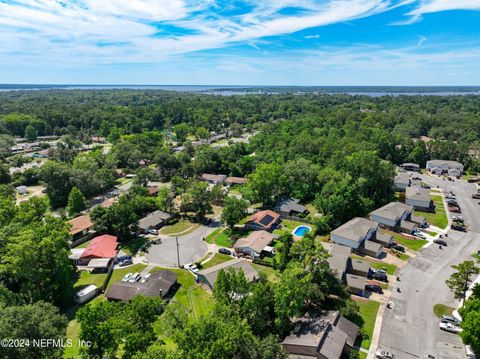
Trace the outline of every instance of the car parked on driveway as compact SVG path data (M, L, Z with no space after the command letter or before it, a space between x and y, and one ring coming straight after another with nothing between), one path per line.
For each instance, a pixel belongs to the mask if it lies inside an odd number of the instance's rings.
M158 230L154 229L150 229L149 228L148 233L154 235L158 235Z
M141 276L140 278L140 273L136 272L138 273L134 273L128 280L128 282L133 283L134 283L140 280Z
M195 264L188 264L184 265L184 268L191 272L192 274L197 275L195 274L199 272L199 270Z
M417 231L413 233L414 236L422 239L426 239L426 235L419 231Z
M383 290L382 290L381 286L373 284L366 284L365 286L365 290L381 294L383 294Z
M461 213L461 209L458 207L450 207L447 209L451 212L456 213Z
M391 247L391 248L400 252L405 252L405 248L402 246L397 244L392 246Z
M131 259L127 260L125 260L119 263L118 265L121 267L122 267L126 266L131 265L133 264L133 260Z
M121 281L125 282L129 281L129 280L132 275L132 273L127 273L122 279Z
M225 248L219 248L218 252L222 254L229 255L233 254L232 253L231 251Z
M459 215L454 215L453 217L452 215L452 219L453 221L462 222L463 224L464 220L463 216Z

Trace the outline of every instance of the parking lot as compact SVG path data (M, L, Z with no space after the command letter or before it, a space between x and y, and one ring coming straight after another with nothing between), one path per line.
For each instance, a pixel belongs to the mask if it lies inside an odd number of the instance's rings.
M439 330L440 319L435 316L433 310L434 305L440 303L456 308L459 304L453 297L445 282L454 271L450 266L471 258L470 255L480 250L480 224L478 220L480 213L480 207L477 201L470 196L476 191L476 185L457 180L455 182L445 181L438 177L422 175L423 180L434 187L439 186L443 191L455 193L462 210L462 215L468 228L467 233L450 230L446 239L448 246L440 249L438 245L431 245L421 250L418 255L399 271L400 281L396 283L396 287L400 288L400 292L393 290L390 300L393 305L392 309L385 309L378 348L388 350L396 354L398 359L425 358L429 355L437 359L442 358L448 359L465 358L465 349L458 335Z

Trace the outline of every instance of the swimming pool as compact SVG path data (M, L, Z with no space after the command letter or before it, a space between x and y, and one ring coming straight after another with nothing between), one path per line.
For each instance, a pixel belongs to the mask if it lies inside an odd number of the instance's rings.
M307 233L311 231L311 228L307 226L297 226L293 232L292 232L294 236L302 237Z

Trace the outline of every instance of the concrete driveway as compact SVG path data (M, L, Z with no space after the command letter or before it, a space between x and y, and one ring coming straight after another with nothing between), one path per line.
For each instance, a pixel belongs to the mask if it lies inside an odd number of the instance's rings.
M465 358L465 350L460 338L454 334L440 331L438 325L440 320L433 314L433 305L440 303L456 308L459 303L453 297L445 282L454 271L450 266L471 258L471 254L480 250L480 223L478 219L480 215L480 207L470 195L476 191L475 185L459 180L452 182L443 180L437 177L422 175L423 180L434 187L438 185L443 190L454 192L461 207L463 216L468 229L468 233L449 230L447 240L448 246L441 251L437 245L431 245L421 250L417 257L410 260L409 264L399 271L400 281L395 284L402 289L400 293L394 290L390 298L394 305L393 309L385 309L380 335L378 348L389 350L397 354L398 359L424 358L428 354L432 355L437 359L443 358L447 359Z
M160 235L162 241L160 244L150 245L145 254L145 257L150 264L165 267L178 267L178 260L181 266L182 265L198 261L200 259L206 256L208 252L208 245L203 239L216 229L219 225L219 223L213 222L208 226L203 225L194 231L182 236L178 236L178 252L179 256L177 256L177 246L175 237Z

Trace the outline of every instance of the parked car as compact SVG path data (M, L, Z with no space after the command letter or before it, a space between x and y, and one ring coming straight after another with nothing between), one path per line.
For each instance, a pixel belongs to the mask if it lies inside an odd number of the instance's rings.
M472 194L472 198L476 199L480 199L480 193L474 193L476 194Z
M122 267L126 266L131 265L133 264L133 260L129 259L130 260L125 260L121 262L120 262L119 266Z
M458 207L450 207L448 208L449 212L457 213L461 213L461 209Z
M377 350L377 351L375 355L376 359L396 359L397 357L396 355L390 352L383 350Z
M184 265L184 268L191 272L191 273L195 275L199 270L195 264L188 264Z
M154 235L158 235L158 230L154 229L150 229L149 228L148 233Z
M459 205L456 200L447 200L447 206L450 207L459 207Z
M412 177L413 180L422 180L421 177L417 176Z
M441 330L457 334L458 333L462 331L462 329L457 326L452 324L453 323L446 323L442 322L439 324L440 330Z
M385 282L388 282L388 278L387 274L383 273L374 272L372 278L378 280Z
M381 294L383 294L383 292L382 288L378 285L370 284L366 284L365 286L365 290Z
M127 282L130 278L132 275L132 273L127 273L122 279L123 282Z
M455 221L462 222L463 224L464 220L463 216L459 215L454 215L453 217L452 215L452 220Z
M466 228L462 225L459 225L454 223L454 224L451 225L451 229L458 231L465 232L467 232Z
M136 272L138 273L135 273L129 278L128 282L133 283L134 283L140 280L140 273Z
M123 261L132 260L132 256L130 255L122 255L124 256L120 256L116 258L115 263L118 263L116 264L123 262Z
M454 316L446 315L442 315L441 320L442 323L451 323L458 326L460 323L460 321L456 318Z
M421 232L417 231L413 233L413 235L422 239L426 239L426 235Z
M218 252L222 254L229 255L233 254L232 253L231 251L225 248L219 248Z
M400 252L405 252L405 248L403 246L396 244L395 246L394 244L391 248Z
M422 182L421 185L421 187L427 189L431 189L431 186L427 184Z
M147 274L141 279L141 283L144 283L150 278L151 274L149 273Z
M161 238L156 238L158 239L151 240L150 243L153 244L160 244L162 242Z
M448 246L447 242L441 239L435 239L433 242L433 243L438 244L444 246Z

